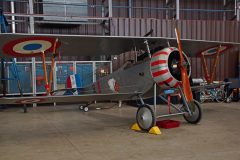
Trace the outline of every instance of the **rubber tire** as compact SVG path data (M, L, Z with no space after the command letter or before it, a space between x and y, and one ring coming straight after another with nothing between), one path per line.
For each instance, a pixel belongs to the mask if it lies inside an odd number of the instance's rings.
M80 105L79 108L79 110L83 110L84 108L84 106Z
M87 107L85 107L83 108L84 112L88 112L89 110L89 108Z
M196 107L195 108L195 112L193 114L197 111L198 111L198 113L197 118L194 118L193 121L190 117L189 119L189 114L187 113L183 114L184 119L189 123L191 124L195 124L199 123L202 117L202 110L200 106L200 103L195 100L194 101Z
M155 127L156 121L155 115L152 109L149 105L145 104L146 105L141 105L138 109L136 115L136 121L141 130L145 131L149 131L154 125ZM143 108L148 109L150 111L152 120L151 124L147 127L146 128L141 125L139 121L139 118L137 117L141 116L139 114L140 112Z

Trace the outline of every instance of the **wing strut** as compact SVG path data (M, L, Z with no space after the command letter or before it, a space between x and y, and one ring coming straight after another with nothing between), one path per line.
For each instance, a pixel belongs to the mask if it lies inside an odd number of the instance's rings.
M45 57L45 53L43 50L41 55L42 61L42 65L44 73L45 85L45 87L47 95L49 95L50 91L49 89L51 89L49 87L47 73L46 62Z
M219 46L216 53L214 60L214 62L211 68L211 72L210 83L212 83L215 75L216 71L217 62L219 61L219 56L221 48L221 46Z
M51 64L51 68L49 82L49 90L52 91L53 89L52 84L53 86L53 75L55 62L55 58L57 55L56 49L57 49L58 38L56 38L53 49L52 57Z
M201 59L203 70L204 70L205 78L208 84L212 83L215 75L216 71L217 62L219 61L219 56L221 51L221 47L220 45L217 49L216 53L215 54L214 61L211 67L211 71L210 74L209 74L207 66L206 59L202 51L201 55Z

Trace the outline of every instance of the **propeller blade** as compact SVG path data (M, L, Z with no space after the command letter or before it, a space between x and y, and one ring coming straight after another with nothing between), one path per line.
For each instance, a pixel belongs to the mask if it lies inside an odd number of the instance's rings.
M183 91L186 98L187 103L189 104L193 103L194 104L193 96L192 93L190 84L189 80L186 66L184 66L184 57L182 51L182 47L180 39L180 36L177 26L175 28L175 32L177 40L179 52L180 58L180 66L179 66L180 68L182 81Z

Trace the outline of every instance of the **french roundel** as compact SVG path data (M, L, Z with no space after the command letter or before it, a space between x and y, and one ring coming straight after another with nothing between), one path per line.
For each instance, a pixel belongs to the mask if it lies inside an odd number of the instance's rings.
M202 51L197 54L200 58L201 55L208 56L212 56L216 54L219 46L214 46L216 47L212 47ZM223 52L231 47L231 45L229 45L223 44L225 45L221 45L220 48L220 52L218 53L222 53Z
M46 53L53 52L54 48L54 44L56 40L55 38L47 37L43 37L37 36L39 37L32 37L22 38L11 41L7 43L3 46L3 53L4 53L10 56L17 57L31 57L40 56L40 55L43 51ZM58 40L56 45L57 49L60 45L60 43Z
M36 98L34 99L27 99L19 100L14 103L18 104L27 104L38 103L44 101L45 99Z

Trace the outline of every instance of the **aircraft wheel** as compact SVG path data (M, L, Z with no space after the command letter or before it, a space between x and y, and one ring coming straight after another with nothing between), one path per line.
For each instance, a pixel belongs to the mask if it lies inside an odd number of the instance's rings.
M195 100L194 99L194 104L195 110L196 111L192 112L192 116L191 117L189 113L186 113L183 115L185 120L189 123L194 124L195 124L199 123L202 117L202 110L200 106L200 103ZM187 107L182 107L185 108Z
M84 108L84 106L80 105L79 108L79 110L83 110Z
M145 105L139 107L136 115L136 119L137 123L142 130L147 131L148 131L155 125L156 121L155 115L153 111L150 106L145 104Z
M88 112L89 110L89 108L87 107L85 107L83 108L84 112Z

